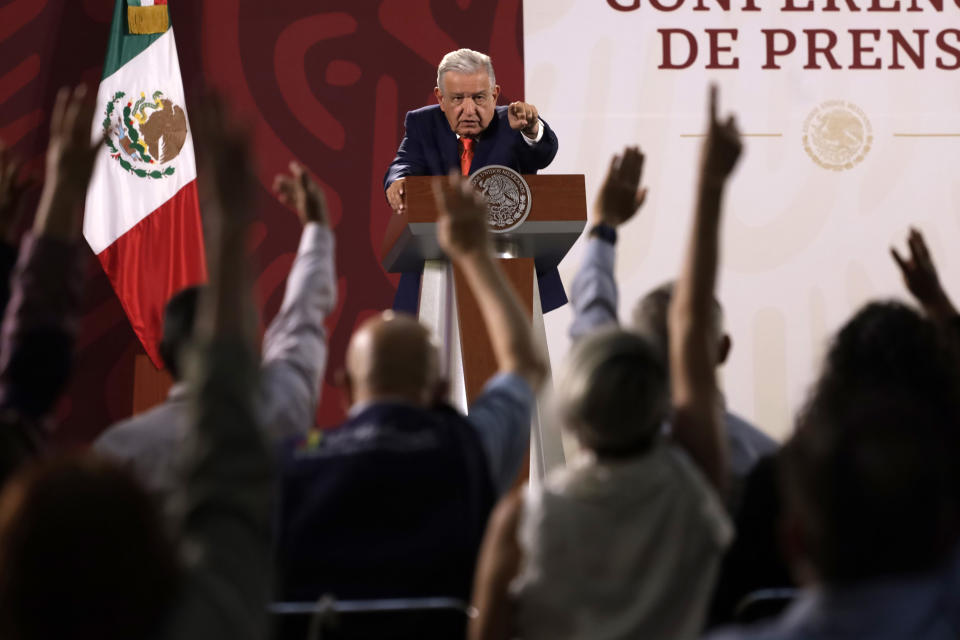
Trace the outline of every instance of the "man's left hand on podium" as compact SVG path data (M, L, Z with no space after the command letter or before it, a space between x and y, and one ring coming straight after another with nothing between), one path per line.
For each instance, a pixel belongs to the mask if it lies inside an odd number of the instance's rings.
M508 112L508 118L511 129L520 130L523 134L532 139L536 137L539 132L540 123L537 109L534 105L523 102L514 102L509 105Z

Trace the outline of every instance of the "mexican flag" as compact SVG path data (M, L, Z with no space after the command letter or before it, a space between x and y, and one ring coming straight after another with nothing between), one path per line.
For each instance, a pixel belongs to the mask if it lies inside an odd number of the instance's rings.
M86 197L84 236L97 255L137 335L154 364L162 368L158 347L162 332L162 312L168 298L185 287L207 280L196 180L196 166L174 34L169 22L167 0L117 0L98 99L98 114L94 122L93 138L107 137Z

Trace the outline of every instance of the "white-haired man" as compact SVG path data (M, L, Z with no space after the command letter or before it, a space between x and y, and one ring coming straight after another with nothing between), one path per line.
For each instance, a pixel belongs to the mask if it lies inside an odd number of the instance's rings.
M407 112L405 120L405 135L384 179L385 196L395 212L400 213L405 209L405 180L406 176L447 175L453 169L467 176L484 166L504 165L524 174L533 174L549 165L557 154L558 142L556 135L540 117L536 106L523 102L514 102L506 106L496 106L501 91L489 56L469 49L459 49L444 56L438 68L435 92L438 104ZM539 274L542 307L545 312L564 304L566 299L558 274L554 271ZM415 313L419 279L418 274L405 274L393 308Z

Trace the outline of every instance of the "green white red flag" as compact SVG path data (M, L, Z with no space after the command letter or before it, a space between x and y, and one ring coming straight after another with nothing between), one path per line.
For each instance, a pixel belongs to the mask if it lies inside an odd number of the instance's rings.
M98 115L95 119L93 137L106 136L106 142L87 195L83 235L97 255L137 335L154 364L162 368L158 347L162 332L162 312L167 300L180 289L207 280L196 180L196 166L174 34L169 22L167 0L117 0L103 74L98 94Z

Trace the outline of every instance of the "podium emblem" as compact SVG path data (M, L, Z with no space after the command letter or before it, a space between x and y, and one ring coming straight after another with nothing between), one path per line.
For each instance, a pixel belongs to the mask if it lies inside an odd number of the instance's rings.
M846 101L837 100L826 102L817 107L808 117L804 125L803 144L806 151L813 161L824 169L839 171L851 169L862 161L870 150L873 143L873 132L871 124L863 110L854 104Z
M471 183L484 197L488 204L488 224L491 232L504 233L516 229L527 219L531 206L531 192L529 186L523 177L511 168L500 165L491 165L474 172L470 177Z

